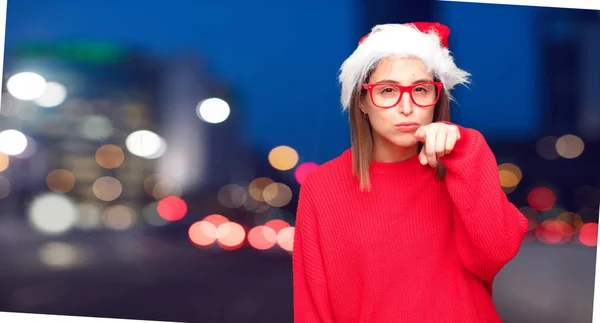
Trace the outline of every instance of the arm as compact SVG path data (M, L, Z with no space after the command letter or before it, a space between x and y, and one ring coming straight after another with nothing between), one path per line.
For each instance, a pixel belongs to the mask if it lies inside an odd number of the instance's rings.
M509 202L500 185L496 159L481 133L476 130L459 127L460 138L453 150L449 155L441 157L440 161L447 167L445 182L450 196L454 204L455 224L458 251L465 268L486 282L491 283L495 276L518 252L528 226L527 220L515 206Z
M308 191L308 181L305 181L300 190L299 201L296 220L292 261L293 261L293 287L294 309L294 322L299 323L334 323L330 307L329 298L318 236L316 214L311 195Z

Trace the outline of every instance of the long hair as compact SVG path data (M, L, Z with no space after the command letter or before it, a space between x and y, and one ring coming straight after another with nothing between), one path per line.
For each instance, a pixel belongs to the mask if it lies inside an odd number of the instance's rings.
M349 119L351 136L353 165L353 173L358 179L361 191L370 190L371 188L369 169L373 156L373 141L372 128L368 118L365 118L360 108L361 100L369 93L365 90L359 84L355 89L352 95L349 111ZM434 108L433 122L444 121L450 121L450 113L449 109L450 99L444 88L439 99ZM439 160L436 169L436 175L439 180L443 180L445 176L446 168ZM423 147L419 142L419 150ZM368 76L364 82L368 82Z

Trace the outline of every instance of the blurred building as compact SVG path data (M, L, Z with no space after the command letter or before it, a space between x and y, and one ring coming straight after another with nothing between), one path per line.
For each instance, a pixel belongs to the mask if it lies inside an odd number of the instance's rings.
M4 200L20 204L23 213L31 213L32 200L49 192L57 193L52 197L66 197L77 206L73 225L85 229L105 227L116 230L123 230L134 227L145 202L149 200L153 187L144 189L144 182L154 171L157 156L139 156L128 152L128 146L143 150L153 143L136 143L135 140L144 140L144 136L128 137L137 130L156 131L155 109L156 70L152 61L131 50L105 42L74 42L31 43L21 46L15 53L7 53L0 123L3 129L16 129L27 136L27 147L23 153L9 159L16 165L7 169L4 175L10 182L11 194ZM43 94L34 100L21 100L11 95L10 78L21 72L34 73L43 77L47 83ZM35 91L36 82L31 81L23 85L13 80L13 91L25 93ZM60 214L60 210L49 209L45 212ZM52 207L51 200L44 200ZM71 228L65 222L64 229Z

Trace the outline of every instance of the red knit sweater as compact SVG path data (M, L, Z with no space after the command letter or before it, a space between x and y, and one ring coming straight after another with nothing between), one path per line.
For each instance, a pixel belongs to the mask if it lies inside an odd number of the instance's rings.
M459 127L461 136L452 153L440 159L447 168L445 180L437 181L434 167L420 165L417 156L402 162L392 163L373 162L370 168L372 191L360 192L357 179L353 175L350 149L310 173L302 185L299 200L293 253L294 309L295 322L379 323L396 322L427 323L490 323L501 322L492 301L491 288L495 276L517 253L527 229L527 220L508 200L499 183L498 169L494 155L481 134L475 130Z

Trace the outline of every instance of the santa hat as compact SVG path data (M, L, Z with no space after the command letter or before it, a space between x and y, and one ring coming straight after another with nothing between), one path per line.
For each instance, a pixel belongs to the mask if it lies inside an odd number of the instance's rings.
M360 39L358 47L351 56L347 58L340 68L341 72L339 78L342 87L341 102L344 110L349 108L354 89L361 90L362 82L366 76L381 59L388 57L418 57L434 75L444 84L444 88L450 99L453 99L449 92L457 84L468 83L470 74L460 69L456 66L448 48L448 37L451 29L441 23L416 22L405 24L387 24L375 26L369 34Z

